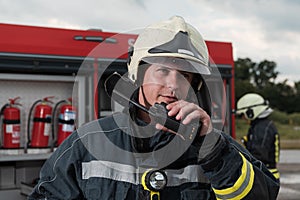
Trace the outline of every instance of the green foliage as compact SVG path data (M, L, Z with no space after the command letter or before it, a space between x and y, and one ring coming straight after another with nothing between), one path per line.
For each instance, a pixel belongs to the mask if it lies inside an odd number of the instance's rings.
M284 140L289 139L287 140L296 139L294 140L300 139L300 113L288 114L276 110L270 115L270 119L272 119L278 130L281 139ZM249 123L245 120L240 118L236 118L236 124L235 128L236 132L236 139L238 140L248 133Z
M286 115L286 113L275 110L274 111L270 116L270 120L271 119L275 122L280 124L284 124L288 125L289 123L289 118L287 113Z
M254 84L260 89L261 89L270 83L274 81L279 73L275 71L276 65L276 63L272 61L269 61L265 60L254 66L250 70L251 74L253 77Z
M251 92L255 92L255 88L252 84L247 81L243 80L238 80L240 79L236 80L235 81L235 92L236 90L235 95L237 100L238 99L244 95L245 94Z
M239 58L237 59L239 60L235 61L235 76L236 80L243 80L249 82L250 82L250 73L251 69L255 66L256 63L254 63L248 58L243 59Z
M295 113L288 115L289 125L298 126L300 126L300 113Z
M239 140L244 136L247 135L248 129L249 129L249 125L245 119L237 118L236 117L235 123L236 121L235 125L236 139Z

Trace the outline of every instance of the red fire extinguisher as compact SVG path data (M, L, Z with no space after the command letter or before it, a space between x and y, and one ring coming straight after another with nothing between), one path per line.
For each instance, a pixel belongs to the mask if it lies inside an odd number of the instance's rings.
M53 113L52 118L53 118L52 129L52 134L54 139L55 137L55 130L57 129L56 140L54 145L57 146L61 144L75 129L76 112L76 108L72 105L72 99L70 98L67 100L62 100L56 103ZM56 113L58 108L59 108L59 112L57 117L56 118Z
M2 138L3 142L2 147L5 148L19 148L20 146L20 109L16 106L18 105L22 105L16 102L16 101L20 99L20 97L17 97L13 99L9 99L10 103L6 104L2 107L0 112L3 117L3 121L2 128L3 136Z
M54 97L52 96L48 97L46 97L43 99L38 100L32 104L29 114L28 121L27 133L28 139L28 146L31 147L48 147L49 145L49 138L51 135L51 122L52 110L52 106L49 105L53 103L53 102L49 100ZM32 130L31 135L30 132L31 116L34 109L34 114Z

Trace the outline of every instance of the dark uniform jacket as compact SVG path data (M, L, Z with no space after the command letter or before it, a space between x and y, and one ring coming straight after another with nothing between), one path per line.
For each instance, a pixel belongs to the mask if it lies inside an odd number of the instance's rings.
M276 199L279 189L279 184L263 163L257 160L246 150L224 133L214 130L205 137L194 139L189 143L187 136L184 141L179 136L167 132L157 131L152 124L137 126L128 115L120 112L111 116L87 124L81 127L62 143L53 154L45 163L41 170L40 179L29 198L30 199L72 199L127 200L150 199L150 192L143 188L141 178L144 172L149 169L161 169L167 175L167 186L159 192L161 200L167 199L171 200L184 199L188 200L225 199ZM187 148L182 146L183 143L189 144Z
M247 142L245 143L246 147L253 156L257 159L261 160L269 169L273 170L275 176L278 175L278 171L275 169L277 164L279 160L280 145L279 140L279 135L277 130L275 126L271 120L267 118L258 118L253 121L251 121L251 125L248 131L247 138Z

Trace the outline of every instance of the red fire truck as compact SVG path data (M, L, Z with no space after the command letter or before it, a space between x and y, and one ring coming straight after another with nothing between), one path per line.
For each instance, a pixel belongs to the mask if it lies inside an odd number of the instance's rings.
M103 82L108 75L116 71L122 74L126 73L126 65L128 48L133 44L138 35L132 34L121 34L110 32L104 32L100 30L76 30L7 24L0 24L0 88L1 92L0 101L0 106L5 105L9 99L19 97L20 121L20 144L18 148L0 148L0 195L5 194L8 199L22 199L26 193L26 183L31 184L34 177L38 177L39 170L44 161L50 156L57 138L56 128L47 124L50 117L54 121L60 114L50 116L38 117L34 115L33 106L35 101L53 108L60 102L72 98L75 111L69 111L68 116L63 121L68 124L73 120L75 126L79 126L89 121L105 116L111 112L111 101L104 91ZM234 122L234 116L231 111L234 106L234 67L232 44L227 42L206 41L211 58L211 63L215 63L216 67L219 71L224 85L224 96L221 102L213 102L214 112L222 113L214 115L213 122L224 124L223 130L235 137ZM32 147L31 131L37 123L43 123L43 135L52 137L45 146ZM53 133L44 133L51 128Z

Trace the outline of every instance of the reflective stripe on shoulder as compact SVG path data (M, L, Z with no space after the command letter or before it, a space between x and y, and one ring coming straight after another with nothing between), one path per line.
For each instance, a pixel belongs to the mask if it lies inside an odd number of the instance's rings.
M119 181L128 182L136 185L141 184L141 177L143 172L140 171L134 167L129 165L123 164L107 161L93 160L95 161L86 162L82 163L82 179L88 179L93 177L104 178ZM187 182L209 183L208 179L204 175L201 170L199 165L190 165L184 168L173 170L164 170L168 178L167 186L177 186Z
M243 163L240 176L232 187L226 188L221 190L213 188L214 191L216 195L217 199L228 199L226 200L240 199L244 198L249 192L252 188L254 180L254 172L252 164L248 162L244 156L240 153Z

